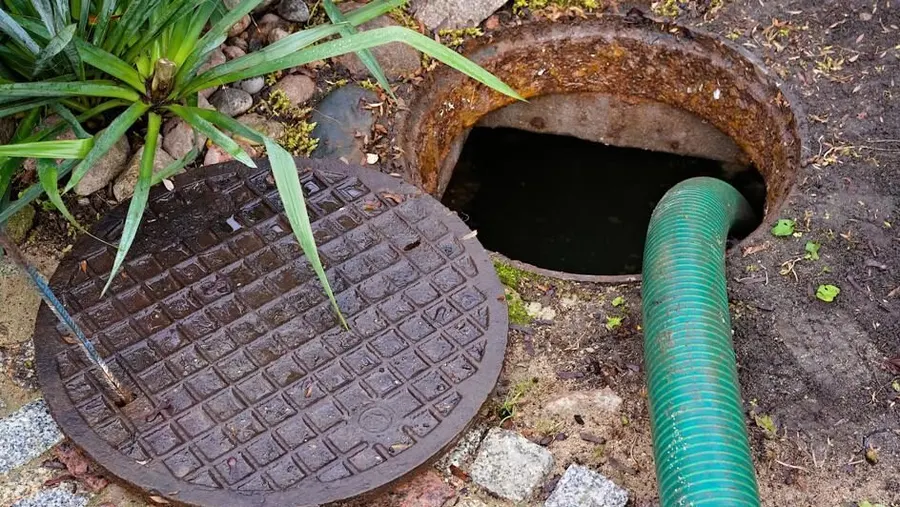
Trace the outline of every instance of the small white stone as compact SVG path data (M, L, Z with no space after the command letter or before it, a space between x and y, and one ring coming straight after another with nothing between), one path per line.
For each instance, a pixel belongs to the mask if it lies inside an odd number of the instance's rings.
M528 302L525 308L527 314L533 318L550 321L554 320L557 314L553 308L549 307L544 307L540 302Z
M367 164L372 165L377 164L379 157L377 154L371 153L367 153L366 156L366 160Z
M62 435L49 413L45 403L42 399L30 403L24 406L16 412L0 421L0 475L24 464L40 455L62 440Z
M721 97L721 93L720 89L716 89L713 93L713 97L715 100L719 100Z
M628 500L628 492L605 477L585 467L573 464L569 466L554 491L545 503L543 507L624 507Z
M522 502L530 498L535 489L539 487L553 468L553 457L547 449L531 442L518 433L494 427L486 436L470 471L470 475L475 483L492 493L503 498L517 502Z

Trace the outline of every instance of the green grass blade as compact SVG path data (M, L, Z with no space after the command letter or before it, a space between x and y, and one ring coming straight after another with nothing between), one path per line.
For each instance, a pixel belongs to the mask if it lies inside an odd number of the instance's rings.
M403 27L393 26L370 30L347 37L317 45L297 52L291 55L261 64L252 68L231 73L218 79L216 84L224 84L308 63L314 61L374 47L392 42L402 42L440 61L499 92L519 100L524 100L518 93L492 74L467 58L423 35ZM192 85L186 93L195 92L211 85L207 82L200 82Z
M0 97L7 99L45 97L89 96L96 97L118 98L133 102L139 100L140 96L136 91L113 84L109 81L86 81L62 82L42 81L44 82L0 84Z
M25 111L31 110L33 108L38 108L53 102L57 99L51 98L49 99L38 99L22 102L15 103L8 105L0 106L0 118L1 118Z
M143 80L134 68L114 55L94 45L78 40L76 43L77 49L85 63L105 72L129 85L142 94L146 94L146 88Z
M118 274L135 237L147 204L153 173L154 162L161 124L161 116L151 111L148 118L148 125L137 184L129 206L123 230L115 260L107 282L102 291L101 296L107 291L114 279Z
M58 168L56 162L50 159L41 159L37 161L37 171L40 184L51 203L52 203L63 216L69 222L80 231L93 237L76 219L67 208L61 197L58 186Z
M71 24L58 33L52 38L44 49L38 55L32 75L35 76L44 71L51 62L71 41L77 28L77 25Z
M293 157L277 143L267 137L263 137L264 142L270 161L277 188L287 216L295 236L327 295L335 312L344 328L348 327L337 303L319 256L308 214L300 180Z
M181 68L190 53L194 50L200 35L216 6L216 2L206 2L194 16L192 16L183 33L177 38L173 38L169 48L169 59L176 63Z
M106 36L108 32L110 24L110 19L117 6L117 0L103 0L98 13L91 40L92 44L98 46L102 46L106 41Z
M89 19L91 4L91 0L77 0L78 12L78 24L79 32L82 36L86 35L87 25Z
M80 159L86 156L93 146L93 139L79 139L73 140L30 142L4 145L0 145L0 157L34 158L69 159Z
M0 9L0 32L4 33L19 44L25 48L33 55L37 55L41 49L24 28L2 9Z
M192 109L182 106L174 105L166 108L183 119L198 131L205 135L215 144L223 149L237 160L250 167L257 167L252 159L236 142L216 128L213 124L196 114Z
M356 54L359 59L363 63L385 92L389 94L391 98L396 99L389 82L375 56L369 49L357 51ZM322 4L327 15L332 22L336 24L347 22L345 17L333 2L332 0L323 0ZM341 36L345 37L353 35L357 33L356 28L352 26L342 26L340 29Z
M133 0L119 19L104 46L105 49L115 54L121 54L130 37L134 36L138 31L140 26L159 8L160 0Z
M11 203L0 211L0 224L5 223L11 217L38 197L43 194L43 188L39 183L35 183L26 189L17 200ZM59 177L62 178L68 174L77 161L67 161L59 171Z
M122 137L135 122L149 110L150 106L140 102L135 102L115 119L96 138L94 146L74 170L73 174L66 186L64 192L71 190L84 176L93 165L110 150L113 145Z

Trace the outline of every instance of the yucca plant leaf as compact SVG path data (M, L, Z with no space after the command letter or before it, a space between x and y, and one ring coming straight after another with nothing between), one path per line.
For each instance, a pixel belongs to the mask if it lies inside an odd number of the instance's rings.
M458 53L423 35L404 27L393 26L370 30L333 41L322 43L276 60L264 63L252 68L230 73L217 79L215 84L225 84L273 72L319 60L374 47L392 42L402 42L440 61L499 92L519 100L524 100L519 94L494 75ZM197 79L195 84L188 87L186 93L192 93L211 86L206 80Z
M138 30L138 29L150 16L154 12L159 8L160 0L132 0L125 11L117 21L112 31L102 47L107 50L115 54L121 53L130 36L131 38Z
M249 69L266 62L290 55L312 44L330 36L338 34L340 29L337 25L325 24L297 32L270 45L265 48L237 58L212 68L195 78L195 80L188 84L189 89L194 81L208 83L215 83L218 78L234 72Z
M67 140L34 142L0 145L0 157L33 158L72 159L79 159L84 157L91 150L93 143L93 139L80 139L76 140Z
M229 11L216 22L197 43L194 49L188 56L176 75L176 84L186 83L194 74L213 50L224 41L228 30L245 15L262 2L262 0L242 0L239 4Z
M170 3L159 10L159 16L155 19L151 20L150 26L142 30L142 34L139 40L129 48L125 55L125 60L131 61L147 47L152 42L158 39L162 31L183 18L197 8L213 1L214 0L175 0Z
M57 32L60 32L66 25L70 19L69 5L68 0L55 0L54 21Z
M60 115L65 122L71 127L76 136L80 139L86 139L94 137L86 131L76 117L63 105L59 103L53 103L51 107L56 113Z
M144 81L133 67L114 55L94 45L78 40L76 44L78 52L85 63L99 69L129 85L142 94L146 94L146 89Z
M118 98L130 101L139 101L140 95L133 90L114 84L110 81L84 81L62 82L42 81L44 82L0 84L0 98L14 100L20 98L49 97L84 96Z
M11 217L38 197L43 194L43 189L40 183L35 183L26 189L17 200L10 203L0 212L0 224L5 223ZM72 168L78 162L75 160L70 160L63 163L59 171L58 177L62 178L68 175Z
M102 0L99 10L96 15L97 19L94 25L94 30L91 41L94 45L99 46L106 40L106 35L109 29L111 17L117 6L117 0Z
M252 159L236 142L216 128L213 124L198 115L190 108L177 105L173 105L166 108L181 118L198 131L207 136L209 140L223 149L237 160L250 167L257 167Z
M190 17L188 21L170 40L168 57L180 67L184 64L190 53L194 50L201 33L212 13L216 7L216 2L206 2L201 7L197 13Z
M78 7L72 10L78 10L78 26L80 34L86 35L86 29L90 14L91 0L74 0L74 4Z
M71 41L77 29L77 24L71 24L53 36L43 50L41 50L36 61L32 75L35 76L44 71L51 62Z
M344 328L348 327L335 298L320 258L318 252L313 231L310 222L299 176L293 157L276 142L263 135L262 139L266 148L277 188L288 219L296 239L317 276L335 312Z
M393 92L390 87L390 84L381 67L371 50L366 49L355 52L357 56L366 67L382 88L387 93L394 99L396 99ZM322 0L322 4L327 15L333 24L346 23L345 17L332 0ZM342 37L350 36L357 33L356 28L350 25L340 26L340 32Z
M97 239L94 235L90 234L76 219L67 208L60 195L58 185L58 167L56 162L51 159L39 159L37 162L37 171L40 185L49 200L63 216L69 222L80 231Z
M94 146L74 170L73 174L66 186L64 192L71 190L84 176L87 172L100 158L104 156L121 137L125 135L130 127L149 110L150 106L141 102L135 102L111 122L108 127L97 135Z
M101 297L107 291L114 279L118 274L135 237L146 207L152 180L155 157L161 124L161 116L151 111L148 116L148 125L137 184L127 212L126 218L114 263L107 282L101 293Z
M31 3L33 7L37 12L50 36L55 35L57 31L57 25L50 2L47 0L32 0Z
M2 106L0 106L0 118L41 107L57 100L54 97L49 99L37 99L28 101L20 102Z
M2 9L0 9L0 32L4 33L16 42L29 51L32 55L36 55L40 52L40 48L24 28Z

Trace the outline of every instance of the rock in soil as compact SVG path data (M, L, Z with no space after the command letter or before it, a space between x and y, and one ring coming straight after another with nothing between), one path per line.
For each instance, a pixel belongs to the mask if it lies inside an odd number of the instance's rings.
M236 118L239 122L268 137L276 140L283 136L285 131L284 125L278 121L269 119L261 115L254 113L248 113ZM262 144L252 140L246 139L240 136L235 136L235 140L240 143L245 142L253 146L259 146Z
M251 95L243 90L235 88L223 88L210 97L210 103L220 112L228 116L233 117L240 115L248 111L253 104L253 99Z
M55 488L43 490L29 498L23 499L11 505L11 507L86 507L89 500L87 497L76 495L65 490L63 485Z
M305 22L309 19L310 13L309 8L303 0L281 0L277 8L278 14L283 18L289 21L301 23Z
M221 47L212 51L210 55L204 64L200 67L198 71L198 75L212 68L222 64L228 61Z
M269 44L273 44L291 35L291 32L286 29L279 27L274 27L269 33L267 39Z
M27 205L10 217L5 225L5 231L11 240L15 243L23 243L27 237L28 232L31 230L34 220L36 212L33 206Z
M230 45L223 48L223 52L228 60L236 59L246 55L245 50L240 47Z
M62 440L62 435L49 413L45 402L41 399L24 406L16 412L0 421L0 474L3 474L26 463L47 451L54 445Z
M127 136L122 136L103 157L98 160L74 187L74 191L77 195L86 196L91 194L103 188L119 175L125 167L127 161L130 153L130 146Z
M581 416L584 420L591 420L598 423L603 423L614 419L624 400L607 387L602 389L572 392L552 400L544 406L544 410L549 414L570 420L577 415Z
M179 118L174 118L167 121L163 127L163 149L174 159L179 159L187 155L194 146L195 133L192 127L184 121ZM202 148L207 139L206 135L197 132L197 146Z
M251 19L249 15L245 15L229 29L228 34L229 37L234 37L244 32L251 23Z
M239 86L240 84L241 89L248 93L253 94L259 93L263 89L265 85L265 79L261 76L251 78L240 81Z
M312 155L313 158L344 158L351 163L360 163L365 157L362 137L369 134L376 118L364 106L365 102L374 103L379 99L375 93L355 85L348 85L336 89L327 95L316 107L309 120L317 124L311 135L319 140L319 145Z
M388 79L394 80L402 76L416 72L421 67L421 57L418 51L405 44L398 42L394 42L376 47L371 50ZM358 57L353 52L333 58L336 62L345 67L354 77L361 78L369 75L369 71ZM360 31L399 25L386 14L363 24L359 27ZM340 4L341 11L346 12L359 8L363 5L349 2Z
M272 90L281 90L294 106L300 106L304 104L314 95L316 88L315 82L310 78L304 75L287 75L281 79L273 86Z
M138 180L140 169L140 165L144 150L144 146L141 146L134 154L124 172L117 178L113 187L113 194L117 201L121 202L130 198L134 193L134 188ZM164 143L161 138L157 145L153 169L154 174L159 172L175 160L162 148Z
M605 477L585 467L573 464L569 466L565 473L559 481L554 491L545 503L543 507L624 507L628 501L628 492Z
M503 498L517 502L522 502L530 498L535 489L539 488L554 466L553 457L547 449L531 442L518 433L494 427L487 435L469 472L473 481L490 492Z
M216 145L211 145L208 149L203 162L204 166L217 164L233 160L233 157Z
M478 25L505 4L507 0L413 0L411 5L415 13L415 17L431 30L442 28L453 29Z

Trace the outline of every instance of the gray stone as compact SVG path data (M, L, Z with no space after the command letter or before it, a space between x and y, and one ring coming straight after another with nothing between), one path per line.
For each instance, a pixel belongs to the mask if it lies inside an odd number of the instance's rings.
M488 491L500 497L517 502L525 501L532 495L533 491L541 485L553 467L553 457L547 449L531 442L518 433L494 427L488 434L484 440L469 473L474 482Z
M284 28L280 27L274 27L268 34L267 40L270 45L281 40L291 35L290 31Z
M5 225L5 231L13 242L18 244L23 243L32 227L36 213L35 209L31 205L27 205L10 217Z
M248 93L253 94L259 93L263 89L265 85L265 79L261 76L251 78L240 81L240 85L241 89Z
M309 9L304 0L281 0L277 8L278 14L283 18L289 21L301 23L308 21L310 14Z
M73 189L76 194L82 196L87 196L103 188L116 178L124 169L130 153L130 146L127 136L122 136L111 148L107 153L95 163Z
M228 34L229 37L234 37L240 34L250 26L251 20L249 14L245 15L236 23L229 29Z
M614 419L620 408L623 400L610 389L606 388L586 391L577 391L566 394L549 401L544 408L545 412L569 420L577 414L586 420L601 423Z
M63 439L62 435L49 413L44 400L40 399L24 406L16 412L0 421L0 474L4 474L9 471L26 463L42 454Z
M134 188L138 180L140 171L140 165L144 150L144 146L141 146L134 154L128 164L128 166L116 180L113 189L114 197L120 202L130 198L134 192ZM153 172L157 173L175 161L163 148L163 142L158 142L154 161Z
M203 166L212 165L228 161L233 160L232 156L216 145L211 145L208 149L204 157Z
M251 95L243 90L235 88L223 88L212 95L209 100L212 105L221 113L231 117L235 117L248 111L253 104L253 99Z
M421 65L421 57L420 53L408 45L398 42L394 42L373 48L372 52L388 79L392 80L418 71ZM369 76L369 71L355 53L348 53L334 58L335 61L343 66L355 77L359 78ZM362 31L398 25L398 23L385 14L361 25L358 30ZM357 9L363 5L350 2L340 4L341 10L345 12Z
M32 496L18 501L10 507L86 507L89 501L87 497L71 493L67 491L61 486L56 488L43 490Z
M375 93L355 85L348 85L336 89L330 93L316 106L309 120L317 124L311 135L319 139L319 145L312 154L312 158L344 158L351 163L360 163L365 157L362 137L369 134L375 121L375 116L363 107L365 102L375 102L379 99Z
M223 52L228 60L233 60L242 57L246 55L246 51L238 46L232 46L230 45L223 48Z
M239 122L268 137L276 140L283 136L285 131L285 126L280 122L269 119L261 115L254 113L249 113L236 118ZM235 140L240 143L246 143L252 146L259 146L262 144L239 136L235 136Z
M179 118L172 118L165 123L163 127L163 149L174 159L180 159L189 153L195 146L194 141L195 137L195 133L193 128L183 120ZM196 146L202 147L206 141L207 137L197 131L197 142Z
M545 503L543 507L624 507L628 500L628 492L605 477L585 467L573 464L569 466L557 485L554 491Z
M314 94L316 90L316 85L314 81L307 76L298 74L292 74L282 78L273 86L272 90L279 90L283 92L287 98L293 105L298 106L305 104Z
M692 113L658 102L640 101L629 103L605 94L586 92L582 93L556 94L530 98L528 102L515 103L486 115L476 125L484 127L510 127L534 132L573 136L585 140L618 146L640 148L650 150L698 157L747 165L747 160L741 149L729 137L712 125Z
M454 29L478 25L505 4L507 0L413 0L412 5L415 12L415 17L431 30L447 28Z

